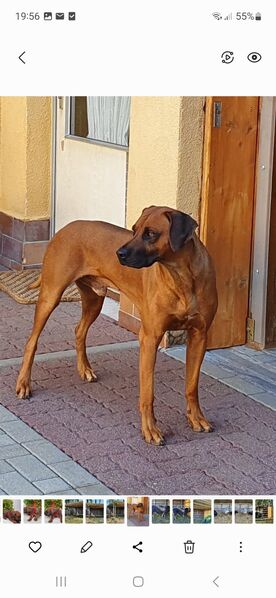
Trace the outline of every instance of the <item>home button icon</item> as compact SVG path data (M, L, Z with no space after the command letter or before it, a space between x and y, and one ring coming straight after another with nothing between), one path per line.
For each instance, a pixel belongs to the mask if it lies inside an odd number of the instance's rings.
M141 576L134 576L133 579L133 586L136 587L143 587L144 583L144 578Z

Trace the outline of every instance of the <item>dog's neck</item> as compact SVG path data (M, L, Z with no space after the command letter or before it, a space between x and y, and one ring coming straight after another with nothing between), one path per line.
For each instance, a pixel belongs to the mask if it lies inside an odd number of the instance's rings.
M185 245L182 249L176 252L171 251L166 255L164 260L161 259L160 262L163 267L167 268L170 272L174 278L182 278L187 276L187 274L193 277L193 264L195 252L195 248L196 240L193 236Z
M185 246L183 249L175 253L171 252L170 256L165 260L160 262L162 273L166 286L171 288L172 293L181 301L185 304L186 308L188 314L193 314L197 312L197 302L195 290L195 272L194 263L195 245L196 241L192 238Z

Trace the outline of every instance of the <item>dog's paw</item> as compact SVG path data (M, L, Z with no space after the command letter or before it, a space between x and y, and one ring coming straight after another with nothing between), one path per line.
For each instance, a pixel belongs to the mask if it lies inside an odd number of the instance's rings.
M210 432L214 431L212 426L205 417L201 414L196 415L192 416L191 414L187 414L188 423L194 432Z
M142 430L142 433L144 438L147 443L156 445L157 446L164 446L165 444L165 440L160 430L155 424L153 424L145 426Z
M18 382L16 388L16 394L18 399L30 399L30 398L32 395L30 384L27 382Z
M87 367L85 367L80 370L79 371L80 376L83 381L92 382L96 382L97 380L97 376L92 369L93 368Z

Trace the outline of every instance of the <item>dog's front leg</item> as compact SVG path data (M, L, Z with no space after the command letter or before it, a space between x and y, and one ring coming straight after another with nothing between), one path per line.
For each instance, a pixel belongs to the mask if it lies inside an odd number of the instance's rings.
M150 334L146 332L143 326L142 326L139 333L140 349L139 380L140 378L140 405L142 433L146 442L158 445L164 445L164 440L161 432L157 426L153 408L154 398L154 370L156 359L156 355L159 344L162 338L162 334L155 335L151 332Z
M207 339L207 332L204 330L199 330L195 328L190 328L188 331L187 352L186 361L186 389L187 411L187 416L189 423L194 431L199 432L203 431L208 432L212 431L212 426L205 418L200 408L198 396L198 388L200 369L206 349Z

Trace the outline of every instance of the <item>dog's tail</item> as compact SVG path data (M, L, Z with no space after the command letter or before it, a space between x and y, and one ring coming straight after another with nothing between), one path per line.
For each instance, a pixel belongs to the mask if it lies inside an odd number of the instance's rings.
M39 287L41 284L41 273L38 278L39 279L37 279L28 286L28 290L30 289L34 289Z

